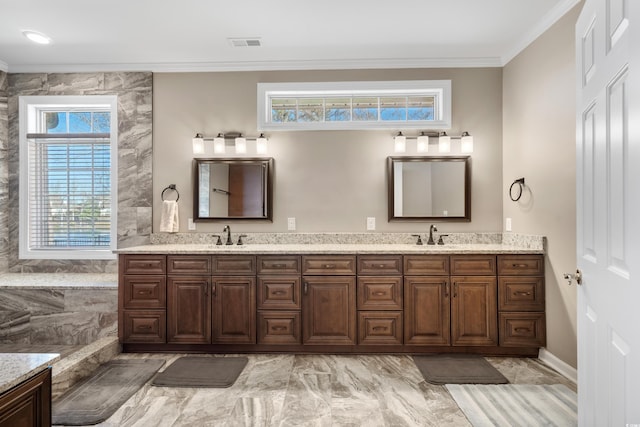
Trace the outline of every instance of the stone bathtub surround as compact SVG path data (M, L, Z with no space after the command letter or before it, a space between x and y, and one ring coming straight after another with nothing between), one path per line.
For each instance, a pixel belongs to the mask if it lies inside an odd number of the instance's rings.
M7 74L0 71L0 272L27 273L52 273L57 272L92 273L117 273L117 260L22 260L18 258L19 184L19 139L18 100L20 96L47 95L118 95L118 204L117 235L119 247L148 244L152 225L152 72L47 73Z
M239 234L244 234L248 236L242 240L248 245L347 245L351 244L362 245L380 245L380 249L391 249L387 245L415 245L417 238L412 235L417 233L247 233L232 233L233 242L237 242ZM445 245L432 247L446 250L445 248L452 245L500 245L536 251L544 251L544 236L525 235L510 233L435 233L434 240L441 234L449 234L443 238ZM223 236L224 233L151 233L151 245L206 245L215 244L217 239L216 235ZM428 239L428 231L420 233L425 247Z
M37 374L59 359L59 354L49 353L0 353L0 394L6 391Z
M0 275L0 344L50 344L83 345L91 343L97 339L117 333L117 275L111 274L6 274Z

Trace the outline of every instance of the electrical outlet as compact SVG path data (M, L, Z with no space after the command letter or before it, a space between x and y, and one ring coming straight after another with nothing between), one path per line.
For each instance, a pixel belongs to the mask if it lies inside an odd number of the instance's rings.
M366 224L367 230L375 230L376 226L375 225L375 217L367 217L367 221Z
M512 219L510 218L506 218L505 223L505 230L508 231L512 231Z
M295 231L296 229L296 219L295 217L291 217L287 219L288 230L291 231Z
M196 225L193 220L193 218L188 218L188 230L192 231L196 230Z

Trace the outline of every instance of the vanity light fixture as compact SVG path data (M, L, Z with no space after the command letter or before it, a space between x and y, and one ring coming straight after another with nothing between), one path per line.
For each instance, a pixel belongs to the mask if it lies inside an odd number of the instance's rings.
M438 139L439 151L441 153L446 153L450 152L451 146L451 142L450 144L451 137L446 134L448 133L444 132L441 132Z
M406 150L406 137L401 133L403 132L399 132L394 138L394 151L397 153L404 153Z
M472 153L473 151L473 137L466 131L462 133L461 138L461 152L464 153Z
M235 140L235 150L237 154L244 154L248 151L247 150L246 138L244 138L241 133L240 136L236 137Z
M416 151L420 153L423 153L428 152L429 138L430 137L423 132L421 132L420 136L417 137L417 147Z
M236 154L246 154L249 150L247 141L256 141L256 154L265 154L267 151L267 139L264 134L261 133L259 137L245 137L242 133L234 132L232 133L218 133L216 137L204 136L200 133L196 133L195 137L192 139L193 153L195 155L200 155L205 154L206 150L205 141L213 141L213 150L214 154L225 154L227 151L226 144L233 145Z

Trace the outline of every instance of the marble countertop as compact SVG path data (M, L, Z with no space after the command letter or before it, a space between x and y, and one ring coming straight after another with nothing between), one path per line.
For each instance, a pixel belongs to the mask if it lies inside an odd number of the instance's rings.
M459 244L431 245L399 244L248 244L240 246L235 245L229 246L217 246L213 244L152 244L147 245L123 248L113 251L120 254L240 254L244 253L251 254L482 254L487 253L496 254L541 254L545 251L502 244Z
M0 275L0 289L5 288L35 288L56 289L60 288L67 289L117 289L118 285L118 278L117 274L107 273L5 273Z
M52 353L0 353L0 393L4 392L28 379L42 371L56 361L60 359L60 355Z

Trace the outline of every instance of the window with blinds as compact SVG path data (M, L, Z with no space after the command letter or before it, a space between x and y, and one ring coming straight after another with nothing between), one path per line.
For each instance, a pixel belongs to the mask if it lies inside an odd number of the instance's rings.
M346 82L302 83L258 83L258 129L280 130L377 129L399 129L410 128L433 129L445 129L450 127L451 119L451 82L447 80L434 81Z
M96 105L92 103L87 105L43 104L31 105L26 108L27 120L21 152L21 218L21 258L112 258L111 250L115 248L114 187L114 145L112 104Z

